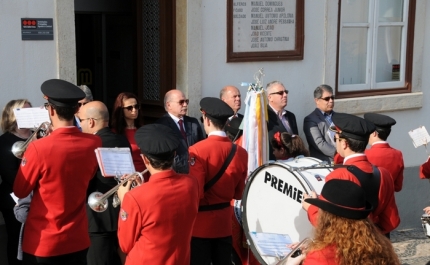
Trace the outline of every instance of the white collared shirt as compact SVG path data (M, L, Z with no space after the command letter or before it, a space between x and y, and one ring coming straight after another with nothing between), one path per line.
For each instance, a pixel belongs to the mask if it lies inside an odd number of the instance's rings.
M212 135L217 136L226 137L226 133L223 131L214 131L210 133L209 132L208 137Z
M365 156L365 154L361 153L355 153L357 154L353 154L348 156L344 158L344 160L343 164L345 164L347 160L352 158L361 156Z
M181 119L175 116L170 113L168 113L170 116L174 121L179 130L181 130L180 126L179 125L179 120L182 120L183 121L183 125L184 123L183 118L181 118ZM185 126L186 125L184 125L183 128L186 133Z

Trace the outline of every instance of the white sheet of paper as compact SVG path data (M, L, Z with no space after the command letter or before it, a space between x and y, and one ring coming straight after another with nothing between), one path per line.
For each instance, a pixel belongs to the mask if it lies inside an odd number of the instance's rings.
M31 129L39 127L43 122L50 122L48 111L44 108L36 107L34 108L26 108L14 109L14 114L16 118L18 128L26 128Z
M15 196L16 195L12 192L13 193L10 193L11 198L12 197L16 204L18 204L18 200L19 198Z
M135 170L130 150L129 148L98 148L95 150L101 172L103 176L108 177L120 176L124 174L128 174L136 172Z
M250 234L252 239L256 246L259 252L262 256L283 257L287 255L291 252L291 248L287 248L286 245L292 243L290 236L286 234L263 233L251 232Z
M430 136L424 126L422 126L415 129L408 132L408 133L412 139L414 147L416 148L422 145L427 145L425 144L430 143Z

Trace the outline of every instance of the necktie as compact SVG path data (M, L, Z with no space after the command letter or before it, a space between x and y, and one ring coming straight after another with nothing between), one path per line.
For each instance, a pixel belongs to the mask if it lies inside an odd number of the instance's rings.
M183 122L183 120L179 120L178 122L181 134L182 134L182 136L188 145L187 141L187 138L186 133L184 129Z
M283 114L282 116L282 112L281 110L278 114L278 116L285 128L288 133L293 134L293 132L286 117Z

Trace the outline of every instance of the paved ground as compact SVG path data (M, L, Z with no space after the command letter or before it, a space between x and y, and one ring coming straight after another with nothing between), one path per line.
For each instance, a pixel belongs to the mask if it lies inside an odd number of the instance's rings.
M430 238L426 238L423 231L420 227L419 229L413 229L396 231L391 233L391 239L396 252L399 256L402 265L426 265L427 262L430 262ZM6 245L6 230L4 225L0 225L0 265L7 265L6 254L5 255Z
M396 231L391 233L391 240L393 243L394 248L400 259L402 265L425 265L428 261L430 265L430 238L426 237L422 229L413 229Z

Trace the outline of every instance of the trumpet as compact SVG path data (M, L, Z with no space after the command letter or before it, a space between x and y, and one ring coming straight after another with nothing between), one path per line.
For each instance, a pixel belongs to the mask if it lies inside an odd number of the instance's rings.
M27 148L29 144L33 141L46 136L52 131L52 127L50 123L48 122L43 122L32 134L26 141L18 141L13 144L11 150L14 156L18 158L18 159L22 159L23 155Z
M114 194L114 199L112 205L115 209L120 203L116 193L120 186L125 184L128 180L133 180L131 187L132 188L139 186L144 182L143 176L149 169L145 169L144 171L140 172L136 172L129 175L115 186L105 193L104 194L100 192L96 191L91 193L88 197L88 201L87 202L89 206L92 210L100 213L106 211L108 204L108 197Z

